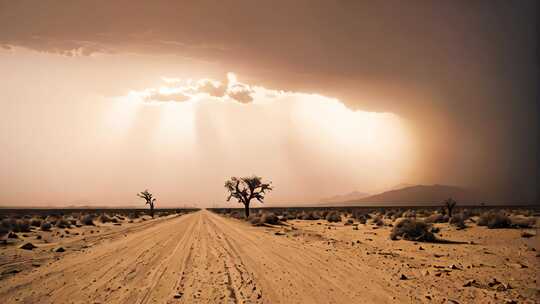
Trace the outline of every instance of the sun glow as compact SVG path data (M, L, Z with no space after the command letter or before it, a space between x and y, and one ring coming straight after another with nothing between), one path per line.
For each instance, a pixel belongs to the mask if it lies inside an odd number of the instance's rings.
M245 174L251 174L252 168L261 167L260 158L265 159L266 166L276 161L275 167L301 166L302 171L312 171L313 175L334 172L354 183L368 184L373 188L401 182L404 176L413 165L414 153L409 133L401 118L391 113L376 113L351 110L337 99L314 94L273 90L240 82L235 74L229 73L225 84L209 79L194 81L166 78L164 86L131 92L123 97L117 97L111 111L111 117L116 116L113 127L118 129L127 128L136 120L144 132L151 132L152 144L160 157L181 157L192 162L211 163L215 166L227 167L226 161L236 165L235 170L246 170ZM283 172L266 169L275 174L278 179ZM222 162L213 162L219 158Z

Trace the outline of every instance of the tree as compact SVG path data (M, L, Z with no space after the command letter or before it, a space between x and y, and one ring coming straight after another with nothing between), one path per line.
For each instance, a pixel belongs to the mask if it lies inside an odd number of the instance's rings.
M146 200L146 204L149 204L150 206L150 213L153 218L154 216L154 203L156 200L157 199L152 197L154 196L146 189L146 190L137 194L137 196Z
M246 218L249 217L249 206L252 199L255 199L262 203L267 192L272 190L271 182L267 183L262 182L262 178L254 175L250 177L240 177L242 178L233 177L225 182L225 187L229 193L227 200L228 202L232 198L238 199L238 202L244 204Z
M448 217L451 218L452 216L452 212L454 208L457 204L457 202L451 198L449 198L444 202L445 206L448 211Z

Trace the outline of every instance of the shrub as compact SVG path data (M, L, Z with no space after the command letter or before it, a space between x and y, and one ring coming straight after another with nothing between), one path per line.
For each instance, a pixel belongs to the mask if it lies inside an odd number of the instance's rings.
M293 220L297 218L296 214L292 213L287 213L285 216L286 219L289 220Z
M20 219L12 221L11 226L11 230L14 232L30 232L31 224L30 226L30 221L26 219Z
M371 223L377 226L383 226L384 224L384 222L381 216L376 216L376 217L372 219Z
M512 217L510 217L511 224L513 227L522 228L531 228L535 226L536 220L535 218L520 217L514 216Z
M11 231L11 226L7 220L3 220L1 221L0 222L0 235L3 235L9 233L10 229Z
M427 242L431 242L436 241L435 235L430 231L431 225L423 221L419 221L415 219L403 219L396 224L393 228L390 237L392 240L403 239L413 241Z
M244 213L242 212L241 212L236 211L231 213L231 217L235 218L236 219L244 219L245 217Z
M502 212L486 212L481 215L479 219L477 224L480 226L486 226L491 229L502 228L507 228L511 227L511 221L509 217L507 216Z
M465 221L466 217L462 214L454 214L450 219L449 223L454 226L455 226L459 229L463 229L466 228Z
M259 215L257 214L250 214L250 215L247 220L252 224L255 225L260 225L261 223L261 219Z
M50 231L50 230L52 227L51 223L47 222L48 221L43 221L40 226L40 229L43 231Z
M413 210L405 210L407 211L403 212L402 217L409 218L416 218L416 212Z
M93 226L95 225L93 221L94 220L94 216L90 214L89 214L82 216L80 219L80 221L82 225Z
M30 225L34 227L40 227L42 223L42 219L34 217L30 221Z
M329 222L341 222L341 216L339 212L335 211L330 211L326 216L326 220Z
M301 215L301 219L304 220L319 220L320 218L318 214L316 212L312 211L308 211Z
M263 213L261 217L260 218L260 223L263 224L272 224L274 225L279 223L279 219L274 213L270 212L268 213Z
M61 229L68 228L70 227L70 223L67 221L69 220L67 220L62 217L63 218L61 218L56 221L56 226L59 228L63 228Z
M110 217L106 214L105 215L104 213L100 215L99 220L99 221L103 223L107 223L112 221Z
M436 213L427 217L424 221L427 223L443 223L448 222L448 216L437 213Z

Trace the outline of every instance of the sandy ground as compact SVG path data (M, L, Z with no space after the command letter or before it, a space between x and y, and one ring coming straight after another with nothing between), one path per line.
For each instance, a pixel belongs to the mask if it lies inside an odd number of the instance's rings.
M5 246L0 248L0 303L506 303L513 299L518 303L539 303L539 237L522 238L518 229L489 230L484 227L473 227L459 231L441 224L443 238L460 242L451 244L431 244L389 240L390 227L374 229L372 225L359 225L358 231L342 223L332 224L325 221L290 221L286 226L254 227L244 222L224 217L203 210L195 213L120 226L84 228L87 232L59 241L37 244L38 248L31 251ZM53 251L61 245L67 250L61 253ZM101 231L89 234L89 229Z

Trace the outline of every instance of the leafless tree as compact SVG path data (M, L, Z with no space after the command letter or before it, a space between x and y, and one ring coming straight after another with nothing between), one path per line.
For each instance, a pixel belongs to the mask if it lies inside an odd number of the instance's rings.
M267 192L272 190L271 182L265 183L262 180L262 178L254 175L250 177L232 177L225 182L225 187L229 193L227 200L228 202L232 198L238 199L238 202L244 204L246 219L249 215L249 206L252 199L255 199L262 203Z
M149 204L150 206L150 213L153 218L154 216L154 204L156 200L157 199L152 197L154 196L146 189L146 190L137 194L137 196L146 200L146 204Z

